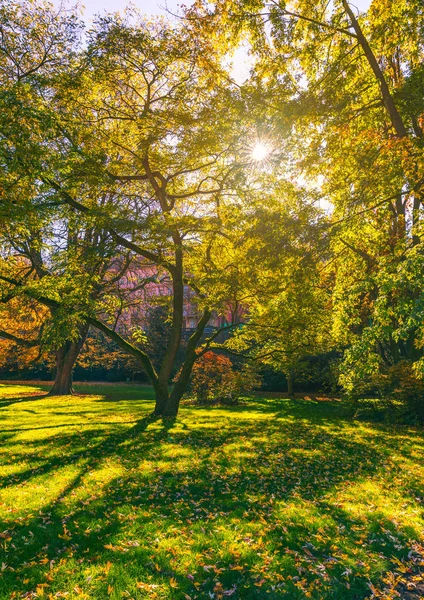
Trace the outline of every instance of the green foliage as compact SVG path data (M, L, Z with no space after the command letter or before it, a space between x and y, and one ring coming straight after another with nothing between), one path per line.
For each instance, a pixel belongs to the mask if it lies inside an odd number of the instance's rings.
M305 192L283 182L274 176L266 201L252 207L249 216L243 224L245 227L241 263L246 265L244 281L245 294L248 298L247 313L243 326L235 330L227 345L234 351L250 358L259 363L281 371L288 377L295 371L300 373L302 361L307 356L324 352L330 347L331 288L324 270L328 252L326 245L320 237L325 230L327 220L320 210L306 202Z
M388 367L380 368L368 376L364 375L362 380L349 392L349 397L353 404L355 417L366 418L382 419L392 422L401 422L424 423L424 382L421 374L417 374L413 361L403 360L396 364Z
M70 12L34 2L0 3L1 50L0 55L2 129L0 151L0 274L2 303L17 297L47 306L39 339L49 352L77 340L90 321L139 361L160 395L165 395L182 355L183 300L188 288L200 326L186 347L184 377L171 393L174 413L212 310L225 317L237 332L228 343L231 350L284 372L291 381L309 356L346 348L340 379L348 392L358 388L358 381L375 378L405 360L418 372L423 362L422 215L424 152L422 2L375 0L367 13L355 16L347 2L296 0L289 5L261 0L220 0L210 3L196 1L179 24L143 18L136 11L99 17L80 45L81 26ZM250 77L241 85L233 84L224 59L246 38L253 58ZM154 323L151 283L166 288L171 309L162 323ZM258 140L271 150L261 165L252 160L250 145ZM322 200L329 208L328 215L318 207ZM144 319L153 323L149 333Z
M264 325L263 343L270 361L277 356L288 371L290 354L299 359L294 350L311 340L319 352L335 345L347 349L340 380L351 392L362 379L374 376L402 360L412 361L417 369L421 367L422 281L421 265L422 243L423 154L422 67L422 3L374 1L367 14L355 16L346 2L332 4L300 0L289 5L261 2L252 7L236 0L206 5L196 5L200 29L204 17L208 28L214 21L233 28L235 39L242 31L250 37L255 56L254 77L248 84L260 89L268 116L280 125L276 133L284 144L288 172L307 181L307 196L325 198L332 208L331 225L326 232L319 233L331 243L331 255L324 258L323 269L328 269L325 283L331 299L318 301L316 278L311 270L304 279L293 277L293 291L276 294L253 313L253 321ZM282 334L272 340L270 324ZM258 343L260 335L251 335L252 342ZM316 335L324 322L323 335ZM286 279L282 268L279 281ZM313 293L305 287L310 281ZM248 339L248 328L241 337ZM209 19L202 11L213 13Z
M422 287L423 267L422 255L419 247L416 246L405 251L400 262L391 257L380 262L381 268L372 276L372 300L369 308L369 317L362 325L355 336L350 338L352 344L345 354L345 359L341 368L341 381L348 392L356 397L362 393L366 396L370 390L387 400L397 398L417 418L422 419L421 396L421 369L423 341L422 325L424 316L423 307L424 300ZM414 384L417 388L412 392Z

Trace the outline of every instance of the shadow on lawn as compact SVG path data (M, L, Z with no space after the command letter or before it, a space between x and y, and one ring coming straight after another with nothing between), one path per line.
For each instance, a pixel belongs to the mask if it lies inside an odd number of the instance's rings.
M297 560L285 550L303 553L306 523L294 516L289 531L276 511L278 503L305 502L337 527L349 528L355 521L347 512L325 505L324 494L344 482L369 477L385 466L387 451L353 439L340 416L344 410L340 407L333 413L328 406L312 414L311 402L285 400L255 401L255 407L212 408L210 412L225 410L228 420L218 430L195 409L189 408L196 423L188 423L184 429L174 429L175 423L172 419L162 421L146 416L122 431L109 433L102 429L58 434L48 441L56 454L37 467L3 478L0 486L24 485L41 476L54 476L57 470L68 465L78 465L79 472L60 494L37 515L20 522L12 519L2 527L8 530L16 547L2 558L14 571L6 569L0 582L0 592L10 595L14 590L22 592L22 579L28 580L24 591L32 590L39 580L40 563L54 561L52 569L64 559L72 562L74 554L87 566L91 563L111 564L119 572L125 572L126 589L132 585L131 593L136 594L135 582L145 577L157 584L168 583L170 578L194 597L207 598L216 584L215 571L200 569L196 576L199 587L192 584L172 551L175 536L181 535L182 527L197 552L210 561L216 560L209 536L198 537L199 530L216 531L221 523L263 522L263 539L274 547L278 562L284 555L286 572L298 577ZM246 550L242 572L229 566L239 560L236 555L229 557L218 580L228 589L247 583L252 587L232 598L303 598L297 587L291 583L287 590L255 587L258 580L253 564L258 560L257 549ZM118 461L124 472L88 498L73 501L73 494L84 487L84 477L104 465L109 458ZM91 592L95 598L109 598L108 586L118 586L116 576L106 568L105 575L92 582ZM322 598L366 598L366 576L350 591L343 587ZM275 416L271 419L230 419L235 412L241 417L244 411ZM47 444L44 440L26 442L26 451L34 456ZM313 550L324 562L331 553L331 540ZM139 470L142 460L161 465L147 474ZM178 450L191 457L187 464L179 463ZM124 539L129 522L132 539ZM294 408L296 420L286 420ZM380 514L380 526L390 527ZM158 538L169 538L168 548ZM392 552L393 548L381 545L384 552ZM351 533L353 545L360 535ZM346 566L332 570L340 575ZM169 441L174 449L174 457L170 452ZM115 591L120 598L124 589Z
M43 399L47 395L47 391L45 394L34 394L22 395L15 397L7 397L3 399L0 399L0 409L18 403L35 401Z
M339 421L351 417L351 409L347 404L335 399L323 402L314 399L292 398L283 397L270 399L268 398L255 397L253 409L251 402L247 401L234 405L215 405L207 408L212 412L218 410L223 410L233 413L242 414L247 411L267 415L274 415L276 419L286 418L291 414L297 420L306 420L315 423L319 423L323 421L328 421L343 428L343 424ZM197 406L192 407L196 410Z

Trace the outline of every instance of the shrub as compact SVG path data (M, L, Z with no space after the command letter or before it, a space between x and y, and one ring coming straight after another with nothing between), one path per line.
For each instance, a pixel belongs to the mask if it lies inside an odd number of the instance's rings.
M400 402L409 415L414 416L419 422L424 422L424 382L422 378L417 375L413 368L413 363L406 361L402 361L388 369L386 386L383 392L383 398Z
M387 368L362 382L351 396L354 403L356 417L365 418L370 417L374 420L384 418L391 421L424 422L424 381L414 370L412 362L405 360Z
M222 402L222 403L233 404L237 403L241 395L247 392L260 384L259 378L253 370L249 369L245 366L240 370L235 370L232 362L228 357L209 351L198 359L193 368L191 379L190 388L196 399L199 404L210 404Z

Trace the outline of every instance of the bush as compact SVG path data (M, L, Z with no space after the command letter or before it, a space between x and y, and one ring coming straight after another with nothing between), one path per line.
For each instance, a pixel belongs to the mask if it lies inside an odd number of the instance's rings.
M386 387L383 392L383 398L394 401L400 402L407 412L419 421L424 423L424 382L422 378L418 376L414 370L411 362L403 361L391 367L388 371L387 376Z
M360 418L371 417L374 421L383 418L390 421L409 422L424 422L424 380L416 374L410 361L402 361L381 371L362 383L351 396L355 409L355 417Z
M244 366L238 371L234 369L232 361L227 357L208 350L202 357L198 359L193 368L191 378L190 389L199 404L212 404L221 402L227 404L236 404L241 396L245 393L260 385L260 380L254 371Z

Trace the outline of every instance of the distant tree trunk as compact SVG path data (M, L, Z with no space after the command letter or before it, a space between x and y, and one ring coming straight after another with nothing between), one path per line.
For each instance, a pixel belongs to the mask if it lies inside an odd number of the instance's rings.
M415 246L419 244L421 240L419 235L417 235L417 229L420 223L420 212L422 201L421 203L421 198L419 194L415 194L413 202L413 240L413 245Z
M294 396L294 371L291 367L287 376L288 396L290 397Z
M56 371L54 383L48 395L50 396L65 395L71 395L74 393L73 386L73 371L76 361L87 336L88 326L81 329L81 337L75 342L66 342L63 346L59 348L56 354Z

